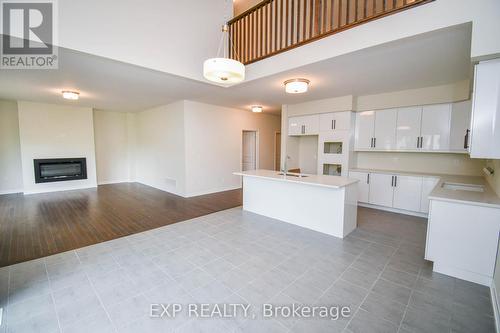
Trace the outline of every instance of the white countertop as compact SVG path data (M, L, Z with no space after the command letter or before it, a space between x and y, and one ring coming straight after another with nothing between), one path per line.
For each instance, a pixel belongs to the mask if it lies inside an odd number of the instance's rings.
M421 172L412 172L388 170L366 169L350 169L350 171L359 172L366 172L414 176L431 177L440 178L438 183L430 194L429 199L463 203L483 206L495 208L500 208L500 198L493 190L484 178L479 176L466 176L456 175L436 174ZM446 189L442 187L445 182L461 184L467 184L480 185L484 186L484 192L480 192Z
M450 175L448 176L441 176L440 180L429 196L429 199L463 203L491 207L500 209L500 197L496 194L483 177L475 176L454 176ZM451 183L480 185L484 186L484 192L479 192L459 190L454 190L446 189L442 187L445 182Z
M332 188L338 189L358 182L358 180L345 177L336 176L316 175L302 174L306 177L299 177L279 175L280 172L278 171L260 169L258 170L240 172L233 173L238 176L261 178L300 184L309 185Z

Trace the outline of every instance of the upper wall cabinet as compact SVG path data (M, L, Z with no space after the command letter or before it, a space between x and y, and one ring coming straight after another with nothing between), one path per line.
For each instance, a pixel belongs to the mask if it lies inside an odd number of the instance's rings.
M496 59L489 61L481 62L475 66L475 73L473 102L469 153L472 158L479 158L500 159L500 63L500 59Z
M375 125L375 111L367 111L363 112L356 113L355 139L355 150L365 150L373 148L373 141Z
M408 107L398 109L397 124L396 139L397 137L397 149L400 150L407 150L405 149L415 150L419 148L421 129L422 107Z
M471 119L472 101L468 100L463 102L455 103L452 106L451 118L450 141L450 151L462 152L466 152L469 144L470 130Z
M360 112L356 115L355 150L401 151L426 152L466 152L466 141L468 134L468 128L467 124L471 111L469 102L430 105L384 110Z
M319 115L311 115L309 116L305 116L289 117L288 121L289 125L288 131L288 135L292 136L309 135L319 135Z
M449 150L450 127L451 111L451 104L441 104L437 105L431 105L423 106L422 111L421 139L420 148L424 150L447 151Z
M350 110L345 112L339 112L320 114L320 132L333 132L337 130L349 130L351 127L351 114Z
M396 109L388 109L390 110L369 111L361 112L356 114L355 147L356 150L392 150L396 148L396 133L397 111Z

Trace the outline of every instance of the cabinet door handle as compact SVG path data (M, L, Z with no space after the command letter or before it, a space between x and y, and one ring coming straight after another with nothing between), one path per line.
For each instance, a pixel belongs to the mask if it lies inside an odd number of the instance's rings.
M394 187L394 176L391 176L391 187Z
M464 140L464 149L468 149L469 147L469 140L470 130L468 129L467 128Z
M371 183L370 182L370 175L368 172L367 177L367 184Z
M334 120L332 120L331 123L331 129L334 129Z
M394 176L394 187L397 187L397 176Z
M336 120L334 120L334 124L333 128L336 129Z
M376 148L376 138L375 136L374 141L373 147Z
M417 137L417 148L420 148L420 145L419 147L420 143L420 137Z

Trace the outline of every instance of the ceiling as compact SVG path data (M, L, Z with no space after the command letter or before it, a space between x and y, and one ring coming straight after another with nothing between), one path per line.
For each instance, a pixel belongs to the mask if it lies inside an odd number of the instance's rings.
M365 95L446 84L468 79L471 74L470 52L471 26L467 24L444 29L351 53L278 74L243 83L229 88L220 87L95 56L66 49L59 49L59 70L0 70L0 98L84 106L107 110L124 111L137 111L183 99L191 100L248 110L251 105L263 105L266 112L279 113L282 104L292 104L318 99L348 95ZM282 82L293 77L305 77L311 81L310 92L299 95L285 95ZM81 91L81 98L77 102L62 100L60 92L67 89Z

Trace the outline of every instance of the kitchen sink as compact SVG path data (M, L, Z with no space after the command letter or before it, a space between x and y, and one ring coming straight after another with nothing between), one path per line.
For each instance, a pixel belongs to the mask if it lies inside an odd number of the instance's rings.
M444 182L442 186L443 189L453 190L464 191L480 192L484 192L484 187L483 185L469 184L456 183Z
M288 176L300 178L304 178L308 176L305 175L292 173L287 173L279 172L278 175L284 176Z

